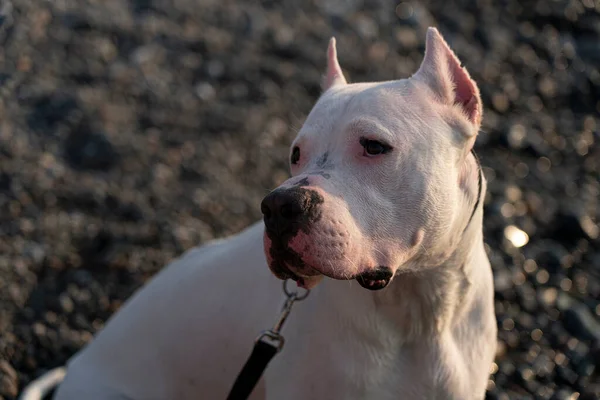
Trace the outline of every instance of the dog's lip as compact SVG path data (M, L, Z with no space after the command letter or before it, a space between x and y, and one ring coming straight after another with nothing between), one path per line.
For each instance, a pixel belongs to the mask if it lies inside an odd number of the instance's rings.
M317 285L325 276L332 279L339 280L351 280L355 279L363 288L374 291L381 290L388 286L393 278L393 273L389 270L382 273L379 269L373 270L368 270L362 273L351 276L338 277L323 273L316 268L307 266L308 270L312 273L302 273L284 263L285 269L275 275L280 279L291 279L295 281L298 286L307 289L311 289Z
M299 286L303 286L305 281L309 281L315 277L322 276L322 273L317 269L302 262L302 271L290 264L286 259L289 256L293 254L290 249L284 246L279 246L274 244L271 248L273 260L271 263L273 273L280 279L291 279L297 282ZM297 254L295 257L299 257ZM299 259L301 262L301 257Z
M324 275L320 274L308 277L301 277L300 279L296 280L297 285L305 289L311 289L314 287L323 279Z
M308 289L310 289L317 285L325 276L332 279L339 280L351 280L355 279L363 288L374 291L380 290L385 288L389 285L393 278L393 273L389 268L384 272L379 269L373 270L368 270L362 273L347 277L342 277L332 276L318 271L318 269L310 267L310 271L315 273L313 274L302 274L287 266L286 271L291 275L290 279L292 279L296 282L298 286Z
M317 285L322 279L324 275L314 269L310 268L311 274L303 274L290 267L288 264L283 263L284 269L273 273L280 279L291 279L295 281L298 286L307 289L311 289Z
M357 282L364 288L371 290L380 290L388 286L392 279L394 275L392 271L389 267L383 266L376 267L378 268L368 270L360 274L356 277Z
M379 290L385 288L391 281L394 275L391 268L384 266L365 268L362 272L349 275L339 275L332 273L328 270L319 268L302 262L302 269L295 267L285 260L286 256L290 249L284 246L279 246L273 243L271 248L279 257L274 257L274 263L278 268L272 268L275 275L280 279L292 279L301 287L308 288L312 288L325 276L337 280L351 280L355 279L362 287L371 290ZM297 257L302 257L296 254Z

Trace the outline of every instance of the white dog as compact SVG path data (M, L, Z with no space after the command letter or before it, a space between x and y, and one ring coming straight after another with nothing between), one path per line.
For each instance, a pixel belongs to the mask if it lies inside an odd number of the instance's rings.
M471 151L482 120L482 106L477 86L435 28L428 29L425 56L419 71L408 79L378 83L347 84L338 63L333 38L328 49L328 67L323 84L324 91L291 147L291 178L267 196L261 206L265 219L233 237L191 250L162 271L112 318L101 333L69 362L66 377L54 397L59 400L134 399L225 399L259 332L274 325L284 298L279 278L292 278L301 286L312 289L309 298L295 306L283 331L286 347L274 358L253 394L254 399L298 400L315 399L483 399L496 347L496 323L493 306L493 280L482 237L483 200L486 185L478 163Z

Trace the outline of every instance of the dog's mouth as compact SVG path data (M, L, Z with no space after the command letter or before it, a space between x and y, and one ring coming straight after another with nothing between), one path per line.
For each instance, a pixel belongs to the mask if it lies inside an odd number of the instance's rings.
M307 275L299 272L295 272L287 266L285 267L279 267L279 273L275 272L276 276L281 279L290 279L294 280L299 287L306 289L311 289L314 287L323 279L324 275L315 270L309 271Z
M275 276L282 280L291 279L295 281L298 286L308 289L316 286L324 276L319 271L312 268L305 263L300 255L288 247L284 246L279 246L274 243L269 250L272 260L269 266Z
M380 267L377 269L364 272L353 278L348 278L347 280L355 279L363 288L374 291L383 289L389 285L393 277L392 271L386 267ZM287 273L290 279L292 279L296 282L298 286L309 289L317 285L324 276L324 275L312 269L313 275L300 276L291 270L292 269L287 268Z
M309 289L317 285L325 275L318 268L307 265L303 260L301 256L290 249L275 246L270 249L272 260L270 267L273 273L280 279L291 279L295 281L298 286ZM363 288L374 291L383 289L388 286L393 277L393 271L388 267L384 266L380 266L375 269L368 270L357 275L341 278L337 276L329 276L330 278L340 280L350 280L355 279Z
M376 269L367 271L362 273L356 277L357 282L364 288L371 290L380 290L386 287L391 281L393 277L393 272L389 267L381 266Z

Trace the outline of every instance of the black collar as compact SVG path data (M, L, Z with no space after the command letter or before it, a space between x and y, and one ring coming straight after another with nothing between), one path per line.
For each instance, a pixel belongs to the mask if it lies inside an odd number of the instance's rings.
M483 180L482 174L483 174L480 162L474 150L471 150L471 153L474 157L475 158L478 170L478 192L477 199L468 222L463 232L468 228L478 208L481 201L482 193L482 178Z

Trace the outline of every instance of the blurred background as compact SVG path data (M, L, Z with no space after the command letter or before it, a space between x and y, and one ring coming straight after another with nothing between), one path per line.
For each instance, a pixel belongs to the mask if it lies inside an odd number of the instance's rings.
M337 36L339 59L349 82L405 78L415 72L423 56L426 27L437 26L480 86L485 107L483 131L475 144L489 184L485 204L485 240L494 271L500 345L489 383L488 399L598 399L600 395L600 252L598 199L600 191L600 0L465 0L459 1L321 0L237 1L217 0L0 0L0 399L13 400L27 382L48 369L62 364L92 337L125 299L164 265L189 247L238 231L260 217L259 203L263 196L288 176L288 146L320 93L319 85L329 36Z

